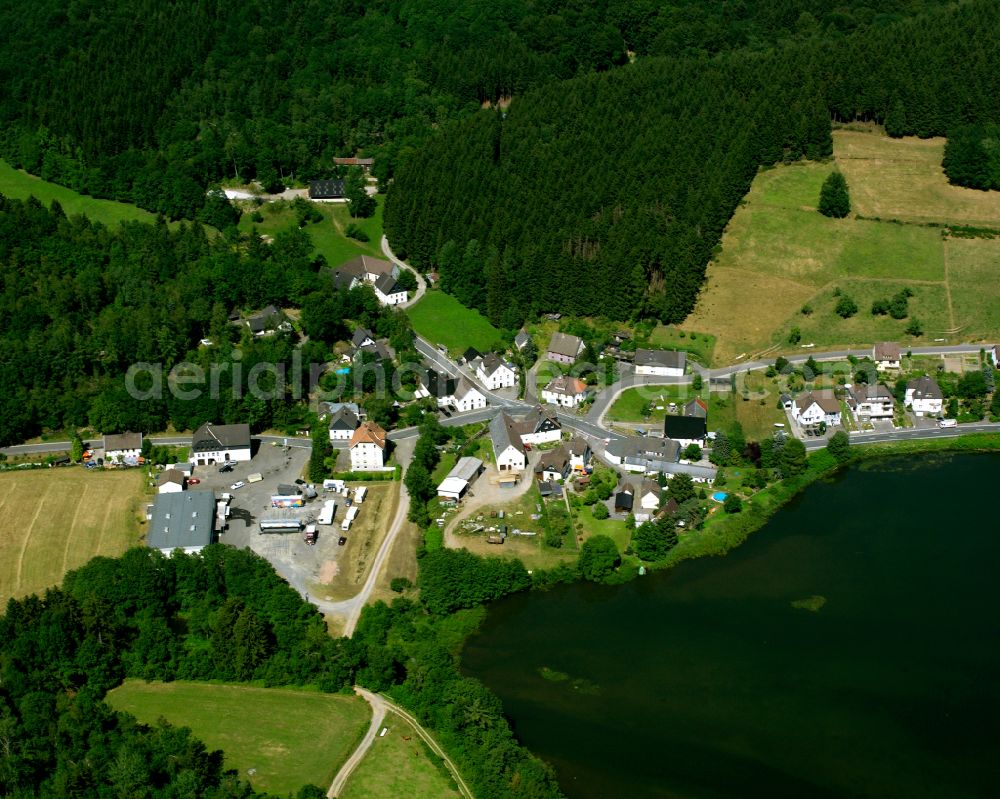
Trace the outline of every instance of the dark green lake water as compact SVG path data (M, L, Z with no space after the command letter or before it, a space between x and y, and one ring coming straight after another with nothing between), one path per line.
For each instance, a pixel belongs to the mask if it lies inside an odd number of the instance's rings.
M886 460L852 469L832 481L813 485L745 544L723 558L700 559L620 587L577 585L505 599L492 607L480 634L470 639L462 657L466 672L481 679L501 697L520 740L554 766L569 797L933 797L1000 796L1000 530L997 507L1000 485L1000 456L962 455ZM794 608L792 602L815 595L827 600L819 611Z

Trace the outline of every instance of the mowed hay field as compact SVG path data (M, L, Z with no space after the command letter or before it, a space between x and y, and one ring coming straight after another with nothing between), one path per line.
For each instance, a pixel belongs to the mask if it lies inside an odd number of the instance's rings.
M117 710L129 712L144 723L153 725L162 717L175 726L188 728L212 750L222 749L226 768L237 769L241 778L252 783L256 789L278 796L294 795L304 784L313 784L326 789L341 766L360 741L371 719L370 707L360 697L241 685L223 685L191 682L153 683L131 680L108 693L106 701Z
M684 329L713 332L717 337L714 360L722 363L764 352L797 349L786 341L792 327L801 328L801 343L825 347L866 345L877 339L892 339L911 344L988 338L1000 332L1000 294L995 280L981 281L997 272L988 265L1000 263L1000 240L949 238L933 222L1000 228L1000 195L949 186L940 169L943 140L893 140L875 133L834 131L835 163L800 163L762 171L727 228L718 257L708 267L706 285ZM823 181L836 167L845 173L852 193L852 215L842 220L826 219L815 210ZM904 287L913 290L909 317L921 320L925 334L917 340L903 334L908 321L872 316L869 310L874 299L888 298ZM845 321L834 313L837 289L854 298L860 311ZM799 312L806 303L813 307L810 316ZM858 219L855 215L881 217L881 221Z
M348 780L338 799L450 799L462 796L443 762L428 747L409 723L397 714L391 712L386 715L384 726L389 729L385 736L375 738L371 748Z
M139 514L143 491L142 470L88 471L81 468L61 468L0 473L0 600L5 604L8 598L25 596L59 584L66 571L79 567L96 555L116 556L139 542Z
M470 346L485 352L501 338L499 331L483 316L475 310L467 308L451 295L437 290L427 292L417 304L407 310L414 329L419 335L434 343L444 345L452 356L458 356Z

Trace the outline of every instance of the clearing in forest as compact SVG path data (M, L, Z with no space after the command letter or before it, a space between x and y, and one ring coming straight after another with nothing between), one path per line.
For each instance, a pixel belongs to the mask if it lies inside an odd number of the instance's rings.
M501 339L501 334L487 319L474 309L467 308L451 295L437 290L427 292L417 304L406 311L417 334L433 343L444 345L454 357L459 355L471 346L482 352L486 351Z
M766 352L797 350L806 343L821 348L869 345L873 340L888 339L914 344L989 338L1000 332L1000 304L989 264L1000 264L1000 239L963 239L947 236L940 224L959 224L1000 229L1000 193L987 193L948 185L940 167L944 140L894 140L872 132L834 131L834 162L793 164L762 170L725 231L719 256L708 266L706 282L694 311L683 328L711 332L717 336L714 358L720 364ZM847 176L852 202L852 215L840 221L822 216L816 210L821 184L835 167ZM888 298L905 288L912 290L907 320L870 314L873 300ZM834 312L839 292L848 294L859 306L856 315L844 320ZM913 317L921 321L924 332L920 339L905 335L905 328ZM802 335L798 345L789 342L789 333L797 327Z
M257 790L277 796L294 795L306 783L327 789L337 771L360 741L371 719L370 707L361 697L277 688L185 682L158 683L130 680L108 693L106 701L117 710L130 713L144 723L153 725L162 717L175 726L188 728L212 750L222 750L226 767L238 770L241 779L249 781Z
M11 471L0 474L0 602L5 604L7 599L41 592L60 583L66 571L80 567L96 555L116 556L140 542L139 514L144 485L141 470L92 471L71 467L39 470Z

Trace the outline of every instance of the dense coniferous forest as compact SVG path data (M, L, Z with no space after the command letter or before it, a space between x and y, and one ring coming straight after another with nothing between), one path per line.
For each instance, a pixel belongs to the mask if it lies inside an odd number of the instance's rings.
M943 159L943 167L950 182L957 185L983 190L1000 190L1000 125L990 125L964 125L950 131Z
M738 48L763 49L778 42L816 37L839 38L860 27L882 24L924 8L940 5L942 0L882 0L877 4L846 0L833 9L823 0L762 0L752 3L705 0L563 0L462 0L453 3L337 0L251 0L241 3L194 0L156 1L16 0L0 8L0 154L33 173L93 195L131 201L174 218L193 218L204 202L206 185L225 177L256 178L269 188L292 176L301 179L331 176L333 155L353 155L358 149L377 156L376 171L384 179L439 126L473 112L484 102L494 102L542 84L625 63L629 54L703 56Z
M736 206L746 192L759 165L830 154L830 119L883 121L892 135L940 136L962 123L1000 121L1000 13L995 3L973 1L886 26L874 26L833 42L821 36L764 52L732 52L710 59L672 58L641 60L634 65L537 88L515 99L507 111L484 111L449 127L400 167L386 206L385 228L396 250L422 267L437 267L443 287L505 327L541 310L623 318L646 314L671 323L683 320L693 307L709 258Z
M298 424L305 409L296 399L307 395L310 365L330 361L329 343L349 336L346 319L352 319L387 337L398 352L405 352L413 337L406 315L381 308L371 290L335 291L321 263L312 261L308 234L294 229L277 235L271 245L256 236L209 237L201 226L128 223L113 231L82 217L67 218L56 203L49 209L34 201L0 200L0 383L6 388L0 399L0 444L15 443L43 431L90 425L104 433L131 430L193 429L205 421L249 423L255 430ZM292 333L256 338L228 319L234 309L258 310L269 304L303 307L302 326L311 339L298 348ZM162 399L138 400L128 395L123 377L131 365L143 362L163 365ZM164 376L181 361L197 364L206 376L200 398L177 399ZM284 364L286 383L277 391L267 371L256 382L267 396L247 391L255 364ZM213 396L207 389L213 364L217 365L219 391ZM140 374L135 384L141 389L152 389L151 377ZM208 337L215 346L198 347L201 337ZM296 356L303 367L300 373L293 368Z
M460 676L453 647L454 631L432 608L452 601L446 595L456 591L465 607L528 586L527 574L519 563L503 562L503 577L490 561L440 552L426 571L429 602L422 605L400 599L390 608L380 603L364 612L355 638L331 639L320 614L281 579L266 561L246 550L214 544L195 556L176 553L169 560L155 550L133 549L119 559L97 558L66 577L62 588L48 590L44 596L9 601L0 622L0 795L13 798L134 796L248 799L259 796L188 732L164 724L148 727L108 707L101 699L124 679L252 681L268 686L297 685L333 692L359 683L374 690L387 691L406 705L443 740L477 795L485 799L559 797L552 771L516 744L496 698L478 682ZM307 785L298 795L302 799L323 797L323 791Z

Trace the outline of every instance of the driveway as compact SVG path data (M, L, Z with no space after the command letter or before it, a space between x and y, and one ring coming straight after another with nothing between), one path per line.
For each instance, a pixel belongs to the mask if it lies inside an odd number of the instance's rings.
M417 281L417 289L413 296L404 303L400 303L398 307L401 309L405 309L414 305L421 299L426 292L427 288L427 284L423 275L416 269L410 266L395 256L390 247L387 237L383 235L380 242L382 252L389 260L400 268L408 270L414 273Z
M495 466L490 465L471 487L471 495L466 495L458 512L447 521L444 536L444 545L449 548L460 548L464 546L462 539L454 533L458 523L486 507L491 507L511 503L529 491L534 481L534 466L540 456L537 451L533 451L529 460L528 469L523 473L520 481L514 488L504 489L492 480L500 475Z

